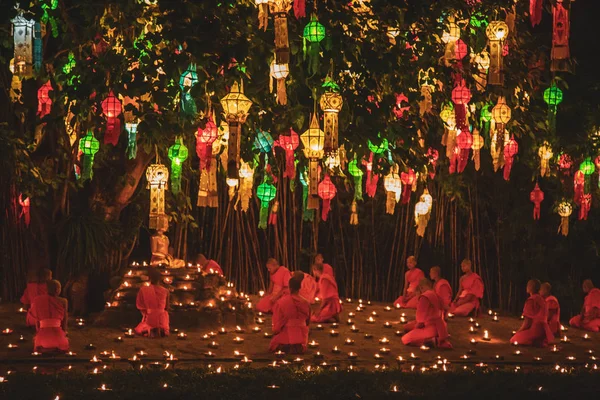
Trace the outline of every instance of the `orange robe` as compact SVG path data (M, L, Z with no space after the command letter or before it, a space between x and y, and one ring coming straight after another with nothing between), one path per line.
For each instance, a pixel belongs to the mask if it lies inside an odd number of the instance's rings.
M266 295L257 303L256 308L257 311L265 313L273 312L273 303L272 298L281 292L284 294L282 295L289 294L289 281L291 277L290 271L286 267L280 266L274 273L270 275L270 280L272 284L272 291Z
M484 289L483 281L479 275L473 272L468 275L463 275L460 280L460 290L461 290L459 298L463 298L470 294L476 298L459 306L453 303L450 308L450 312L457 316L467 316L474 310L479 310L480 301L483 297Z
M24 292L20 300L21 304L32 306L33 302L37 296L47 294L47 283L28 282ZM32 327L36 326L37 321L34 317L31 312L31 306L30 308L27 313L26 318L26 325Z
M301 288L299 292L299 295L307 300L310 304L314 304L316 294L318 290L318 285L315 279L311 275L304 273L304 277L301 284Z
M558 301L556 297L551 295L545 299L547 305L548 311L548 322L551 332L555 335L560 335L560 330L561 326L560 321L560 306ZM551 310L555 310L554 315L549 315Z
M417 324L425 324L421 329L416 327L402 337L403 344L413 346L420 346L431 341L435 342L441 347L450 348L452 347L448 341L448 333L447 328L442 316L443 310L440 298L435 293L433 290L428 290L419 296L417 304L416 315L416 320Z
M215 273L219 275L223 276L223 272L219 264L217 263L213 260L209 260L206 266L202 267L202 271L207 274Z
M296 295L286 294L280 298L274 308L272 324L272 329L275 334L270 343L269 350L273 352L279 349L287 353L302 353L306 351L308 340L310 318L311 316L310 305L303 297Z
M418 297L417 292L419 283L425 276L422 270L416 267L411 270L408 270L405 274L405 284L408 283L407 295L410 294L415 294L411 297L405 299L406 296L402 295L395 300L394 305L396 307L399 305L404 308L411 308L413 309L417 307Z
M337 319L342 310L342 307L339 300L338 286L333 276L324 274L320 276L319 285L319 293L322 298L321 306L319 310L311 319L314 322L326 322L332 319Z
M170 328L169 323L169 315L166 310L167 304L168 290L158 285L153 285L149 286L142 286L139 290L136 301L136 306L142 314L142 320L135 329L137 335L150 334L152 329L160 329L165 335L169 335Z
M34 350L38 352L69 351L69 342L65 332L62 328L62 323L66 314L65 304L57 297L45 294L39 295L32 301L31 310L33 316L38 322L38 329L34 339Z
M570 321L571 326L590 331L596 332L600 332L600 289L594 288L586 295L584 302L584 312L583 319L581 315L574 316Z
M333 276L331 277L335 277L334 271L331 265L326 263L323 263L323 274L327 274Z
M548 317L546 300L540 294L533 294L526 301L523 310L523 315L531 320L531 325L527 328L516 333L510 340L511 344L517 342L522 345L535 345L544 347L553 341L553 336L548 323Z
M452 290L450 285L448 281L444 279L439 279L434 285L434 291L440 298L443 308L449 308L451 304L452 300Z

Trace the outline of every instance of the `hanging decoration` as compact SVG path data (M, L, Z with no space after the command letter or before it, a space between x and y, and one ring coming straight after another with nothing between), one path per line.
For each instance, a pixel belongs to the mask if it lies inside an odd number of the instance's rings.
M444 123L444 133L442 136L442 145L446 147L446 155L449 160L449 173L453 173L455 172L458 159L456 148L456 120L453 106L449 104L444 104L440 113L440 117Z
M553 82L552 85L544 91L543 98L547 105L548 103L548 124L550 128L550 131L554 133L556 130L556 119L557 109L558 105L562 102L563 98L563 94L561 90Z
M327 221L328 215L331 208L331 200L336 196L337 190L335 186L331 180L328 174L325 174L324 180L320 182L318 186L318 193L319 197L323 200L322 212L321 217L323 221Z
M561 218L561 222L559 227L559 231L563 236L567 236L569 232L569 218L572 213L573 209L571 204L567 201L563 200L557 207L557 212Z
M379 145L375 145L368 139L368 147L370 151L369 157L368 161L363 161L363 165L365 165L367 171L366 188L366 192L369 197L373 198L375 195L379 179L379 175L373 173L374 155L380 155L383 153L388 151L389 145L388 140L384 138L381 141Z
M274 145L274 141L270 133L265 131L261 131L259 130L254 141L254 148L259 150L262 153L266 155L271 151Z
M486 89L488 81L488 71L490 67L490 59L488 51L483 51L475 56L474 61L476 65L477 71L473 75L476 84L475 87L478 92L482 92Z
M343 99L339 92L339 86L328 76L323 86L327 91L321 96L319 104L324 116L324 132L325 136L324 141L324 148L326 155L337 151L338 147L339 122L338 119L339 113L343 105Z
M354 226L358 225L358 206L356 200L353 200L351 204L350 210L351 212L349 224Z
M550 71L569 71L569 61L570 55L569 42L570 28L569 13L563 6L563 0L556 0L556 1L552 8L553 16L553 32L552 39L551 62Z
M157 155L157 160L155 164L149 165L146 171L146 176L150 193L149 227L151 229L167 231L168 229L168 218L165 212L165 191L167 188L167 184L169 177L169 172L166 166L160 163Z
M400 175L402 184L404 185L404 189L402 193L402 204L408 204L410 201L410 197L411 191L417 190L415 184L417 176L413 169L409 168L407 172L402 172Z
M479 133L476 129L474 132L472 136L472 142L471 147L473 151L473 155L472 157L474 161L475 170L478 171L480 170L480 151L484 144L484 139Z
M529 9L530 19L532 27L534 27L540 23L542 18L542 8L543 0L528 0L530 1L530 5Z
M456 43L460 38L460 27L455 23L455 19L452 15L448 19L448 23L442 34L442 41L446 44L444 56L443 60L448 67L456 58Z
M224 110L225 118L228 124L229 134L227 153L227 177L231 179L239 179L240 154L241 136L241 126L246 120L253 102L244 95L243 80L240 87L236 81L231 88L231 92L221 99L221 103Z
M274 21L275 43L275 62L278 64L288 64L290 60L289 53L290 55L288 33L288 25L287 16L292 4L292 0L270 0L269 4L270 10L273 15Z
M435 90L434 81L431 76L435 70L431 67L426 70L420 69L418 77L418 82L420 87L421 99L419 102L419 112L421 119L426 114L431 114L433 106L432 99L432 94Z
M481 108L480 117L480 124L481 134L484 138L484 140L488 145L490 142L490 132L492 117L493 119L490 109L491 104L486 104Z
M318 192L319 170L319 160L323 158L324 152L324 132L320 129L316 113L313 113L309 128L300 136L303 144L305 157L309 159L309 183L308 187L309 190L307 204L308 209L319 209Z
M549 168L549 163L553 156L552 148L548 142L544 142L544 144L539 148L538 153L540 160L540 174L543 178L547 175Z
M198 82L197 69L196 64L192 63L188 67L181 75L179 81L179 85L181 92L181 113L188 117L194 117L197 113L197 107L195 102L191 94L191 90Z
M310 22L305 27L303 33L303 50L305 60L308 56L308 73L312 75L318 73L319 63L320 42L325 38L326 34L325 27L319 23L315 13L311 17Z
M86 135L80 139L79 146L79 151L84 155L84 162L81 177L83 181L93 178L93 164L95 155L98 151L100 147L99 141L93 135L92 131L88 131Z
M218 208L217 175L217 168L218 170L217 157L226 144L228 139L228 124L222 123L218 130L218 139L213 142L212 147L212 155L205 169L200 171L200 180L197 204L200 207ZM222 165L226 165L226 153L221 154L221 161Z
M252 197L253 186L254 170L249 163L242 161L239 173L240 174L239 191L239 198L240 200L237 204L237 209L241 208L242 212L247 212L249 206L249 202Z
M437 162L439 158L439 154L438 150L431 147L427 151L426 155L428 159L428 163L432 166L428 168L429 170L429 175L431 179L435 179L436 172Z
M280 135L278 139L274 142L274 146L282 148L285 152L286 161L286 165L283 177L291 180L295 179L296 172L295 171L295 161L294 152L297 148L299 144L300 140L299 136L294 130L290 128L290 135ZM293 185L291 187L293 190Z
M126 151L129 159L135 159L137 155L137 135L138 123L132 122L125 123L125 128L128 134L128 145Z
M544 199L544 194L537 182L533 190L531 191L530 196L530 201L534 203L533 218L534 220L538 220L540 219L540 215L541 203Z
M362 170L358 165L357 159L353 159L348 165L348 171L350 175L354 178L354 201L363 200L362 193L362 178L364 174Z
M266 30L268 26L268 21L269 3L273 1L274 0L255 0L255 3L258 9L259 30L260 29L266 32Z
M496 104L492 110L492 118L494 122L494 131L491 135L491 141L490 150L492 157L494 168L494 172L498 170L504 160L501 159L502 151L505 146L505 126L510 121L512 113L511 108L507 105L504 97L500 96Z
M513 135L506 144L504 148L504 166L503 177L507 182L510 178L510 174L515 155L518 153L518 144Z
M275 200L272 207L271 208L268 222L270 226L271 225L276 225L277 221L277 214L279 210L279 201L277 200Z
M38 109L37 114L39 118L42 118L50 113L52 105L52 100L49 95L49 92L54 90L53 89L49 80L38 89L37 95L38 99Z
M196 152L199 159L199 170L201 172L209 168L211 160L212 160L213 144L219 136L218 129L214 121L214 114L209 114L209 115L204 128L199 127L196 136Z
M389 173L384 178L384 187L386 191L387 196L386 203L386 213L390 214L394 214L396 205L400 200L402 192L402 183L399 175L398 174L398 168L397 164L391 167Z
M416 232L418 236L423 237L431 214L432 206L432 197L429 193L427 188L425 188L423 193L420 198L420 200L415 206L415 221L417 228Z
M287 98L286 85L285 81L289 73L289 66L287 63L283 64L277 64L275 60L273 60L270 66L270 75L272 79L269 80L270 86L270 92L273 93L273 78L276 82L277 90L276 95L276 99L278 104L283 105L287 105Z
M306 168L299 173L300 181L302 186L303 192L303 221L314 221L314 209L307 209L309 193L307 173Z
M169 148L168 152L168 156L171 161L171 189L174 195L176 195L179 193L181 186L181 181L182 165L184 161L188 158L188 149L183 143L182 138L177 138L174 144Z
M269 212L269 206L271 201L275 199L276 195L276 187L271 184L267 182L266 177L262 184L257 187L257 197L260 201L261 206L260 211L259 229L266 229L268 220Z
M103 113L106 118L106 128L104 138L104 144L112 144L114 147L118 144L121 127L120 116L122 112L122 106L120 101L114 94L111 89L107 98L102 101L102 109Z
M490 50L489 52L490 56L490 63L488 75L488 85L503 85L504 81L503 60L503 49L504 41L507 37L509 33L508 25L503 21L491 21L486 29L486 36L488 37Z
M306 16L305 7L306 9L305 0L293 0L294 4L294 14L297 19L303 18Z
M21 11L15 18L11 20L12 24L12 30L14 43L14 47L13 74L19 77L31 77L33 74L33 51L34 29L35 21L26 19Z
M19 197L18 201L20 206L21 206L21 212L19 216L19 218L23 217L25 224L26 227L29 227L31 218L30 213L30 198L26 196L24 200L23 198L23 194L20 194Z
M587 157L580 165L579 170L576 174L575 178L577 187L578 182L580 186L579 195L579 200L578 205L580 206L579 213L579 220L587 220L588 214L591 207L591 176L595 171L595 166L590 157ZM580 175L579 181L577 175Z

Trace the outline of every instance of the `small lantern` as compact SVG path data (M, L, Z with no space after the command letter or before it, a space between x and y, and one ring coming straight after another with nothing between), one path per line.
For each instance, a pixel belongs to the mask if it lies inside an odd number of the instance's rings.
M326 222L331 206L331 201L335 196L337 192L336 188L330 178L328 174L326 174L322 182L319 183L318 188L318 193L319 197L323 200L322 215L322 220Z
M171 161L171 187L173 194L177 195L179 193L181 186L181 179L182 165L184 161L188 158L188 149L183 143L181 138L178 138L173 145L169 148L168 152L168 156Z
M283 177L291 180L295 178L296 174L295 169L295 165L294 152L299 145L300 139L298 135L294 130L290 128L290 135L280 135L278 139L274 142L274 146L278 146L282 148L285 152L286 162L286 167L284 172Z
M513 136L506 144L504 148L504 162L505 162L503 174L504 179L507 181L510 179L510 174L514 158L514 157L518 152L518 144Z
M37 94L38 100L38 110L37 114L39 118L42 118L50 113L52 104L52 100L49 95L49 91L53 91L50 81L48 81L40 87Z
M389 214L394 214L396 204L400 201L401 196L402 192L402 182L399 175L397 171L397 165L394 165L390 170L389 174L384 177L384 187L387 193L386 206L386 212Z
M277 64L274 59L270 66L270 75L272 79L270 79L270 92L274 91L273 90L273 79L275 79L277 86L277 94L276 98L278 104L283 105L287 105L287 96L285 80L289 74L289 64Z
M553 33L552 37L551 64L551 71L568 71L570 54L569 44L570 26L569 13L563 6L563 0L557 0L553 6Z
M540 174L543 178L548 172L550 159L552 159L553 155L552 148L548 142L544 142L544 144L539 148L538 153L540 160Z
M26 19L21 12L12 21L14 45L14 75L21 77L30 77L33 73L33 47L34 31L35 21Z
M542 190L539 187L539 186L537 182L534 188L530 194L530 201L534 203L533 218L535 220L539 220L540 216L540 211L541 203L544 199L544 194Z
M503 42L508 37L509 31L508 25L503 21L493 21L486 27L486 36L488 37L490 48L490 65L488 77L488 84L493 85L503 85L504 78L503 73Z
M571 158L569 154L563 153L559 156L559 161L558 163L559 167L564 173L568 175L569 174L573 164L572 158Z
M308 130L303 133L300 137L304 147L304 154L309 160L309 195L307 207L309 209L318 209L319 207L317 195L318 195L318 188L319 170L318 161L324 156L324 132L320 129L316 115L317 114L313 114L310 125Z
M328 78L324 86L330 89L322 95L320 99L320 107L324 114L324 134L325 132L324 148L327 153L338 149L338 135L339 127L338 116L343 104L343 97L337 92L340 87Z
M179 81L179 85L181 92L181 113L189 117L194 117L197 112L197 107L193 98L190 92L193 87L198 83L197 69L196 65L192 63L188 67L181 75Z
M415 183L417 178L416 174L412 168L409 168L407 172L402 172L400 175L401 181L404 186L404 189L402 195L402 204L408 204L410 200L410 192L416 189Z
M111 90L107 98L102 103L102 107L103 113L107 119L106 124L106 129L104 139L104 144L111 144L114 146L118 145L119 136L121 129L120 117L122 110L122 106L120 101Z
M93 164L95 155L98 151L100 146L98 141L93 135L92 131L88 131L86 135L80 139L79 146L79 151L83 153L84 159L83 171L81 176L84 181L88 179L92 179L93 175Z
M240 201L237 206L241 208L244 213L248 210L249 205L249 201L252 196L253 183L254 173L254 169L246 162L242 161L240 171L239 170L240 178L239 189Z
M269 3L270 10L274 17L275 47L275 59L277 64L289 64L289 48L288 27L287 16L292 4L292 0L270 0Z
M462 60L468 53L468 47L465 42L460 39L458 39L455 43L454 51L456 60Z
M557 109L558 105L562 102L563 98L563 94L561 90L553 83L550 87L545 90L543 96L544 101L548 104L548 123L552 132L556 131L556 119Z
M231 92L221 99L221 103L223 107L225 116L229 129L227 172L228 178L239 179L240 148L241 138L241 126L247 119L249 110L252 105L252 101L245 96L243 92L243 81L241 87L235 82L231 89Z
M257 197L260 201L261 204L260 213L259 229L266 229L269 212L269 205L272 200L276 198L276 187L266 181L257 187Z
M451 16L447 25L443 32L441 40L446 44L444 59L447 65L449 65L451 61L455 60L456 54L455 50L456 46L456 42L460 39L460 27L456 24L453 16Z
M467 129L466 131L461 131L456 137L456 143L459 150L458 163L458 167L457 171L460 173L463 172L467 164L470 151L473 145L473 137Z
M432 197L426 188L420 198L420 200L415 206L415 222L417 226L417 236L423 237L431 214L432 204Z
M126 151L129 159L135 159L137 155L137 135L138 123L134 122L125 122L125 128L128 134L128 146Z
M263 131L258 131L256 137L254 141L254 147L262 153L268 153L272 150L274 143L273 139L269 132Z
M354 159L348 163L348 171L350 175L354 177L354 201L362 200L362 178L364 174L362 170L358 165L357 159Z
M303 45L304 57L306 58L308 53L308 73L312 75L316 74L318 72L319 60L320 42L326 37L326 31L324 26L318 22L318 19L314 13L311 17L310 22L305 27L303 33ZM307 42L308 44L308 50L307 47Z
M474 131L473 135L472 136L472 143L471 147L473 151L473 158L475 166L475 170L479 172L480 166L480 151L484 144L484 140L482 136L481 135L480 136L478 131Z
M558 206L557 211L561 219L561 223L559 227L559 230L563 236L567 236L569 232L569 218L573 210L572 205L568 202L563 200Z
M149 225L150 229L162 230L166 231L168 228L168 218L165 212L165 196L164 192L167 187L169 172L166 166L159 163L149 165L146 171L146 176L150 193L150 202Z
M212 158L213 144L217 139L219 135L218 129L214 121L214 116L210 114L204 128L198 128L196 138L196 152L200 161L199 168L201 173L210 167L211 160Z

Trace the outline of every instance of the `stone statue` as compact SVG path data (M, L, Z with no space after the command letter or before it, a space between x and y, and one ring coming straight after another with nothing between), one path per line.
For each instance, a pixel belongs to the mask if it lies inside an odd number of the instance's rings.
M179 259L175 259L169 252L169 238L163 233L166 232L162 229L158 229L156 234L151 238L151 249L152 255L150 264L153 266L157 266L163 264L171 268L180 268L184 266L185 262Z

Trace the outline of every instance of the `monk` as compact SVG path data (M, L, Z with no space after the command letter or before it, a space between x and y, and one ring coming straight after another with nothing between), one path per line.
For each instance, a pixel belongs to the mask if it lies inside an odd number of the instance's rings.
M480 300L483 298L484 288L483 282L480 276L472 271L472 265L470 260L466 259L461 262L461 269L464 274L460 280L460 288L455 299L450 308L450 312L456 316L466 317L474 310L476 314L479 312Z
M301 280L302 284L299 293L299 295L309 302L309 304L314 304L315 302L316 293L318 289L318 285L313 276L307 274L302 271L295 271L292 277L296 277Z
M443 309L442 302L433 289L433 284L428 278L422 278L419 283L419 289L420 295L418 298L416 312L416 324L414 329L407 333L402 337L402 341L405 345L414 346L420 346L427 343L442 348L453 348L448 339L449 335L447 329L446 324L443 319Z
M420 280L425 277L423 271L416 267L417 263L416 258L413 256L408 257L406 262L408 270L405 274L405 279L403 293L394 303L394 306L399 307L416 309L418 298L418 288Z
M339 315L342 311L342 307L339 300L338 286L333 276L324 272L324 264L313 264L312 269L313 274L319 281L319 294L322 300L320 309L317 312L311 319L314 322L328 322L332 321L339 322Z
M67 337L68 305L68 301L64 298L58 297L61 292L61 283L55 280L51 280L47 282L47 294L38 295L33 301L31 308L32 314L36 320L37 333L34 338L34 350L41 353L56 352L65 352L69 350L69 342Z
M323 272L324 274L328 274L334 277L335 277L334 271L331 265L327 263L324 262L324 258L322 254L318 253L315 257L314 263L317 264L322 264L323 266Z
M256 305L256 310L260 312L267 313L273 312L273 305L284 295L289 294L289 282L291 275L289 270L285 266L280 266L278 261L271 257L266 264L268 270L270 274L270 281L268 290L266 294Z
M196 264L200 266L203 273L208 274L216 273L217 274L223 276L223 272L219 264L215 262L215 261L211 259L207 259L205 255L199 253L196 259Z
M47 282L52 280L52 271L48 269L31 269L28 274L28 281L24 292L20 300L22 304L29 307L26 317L26 325L29 327L36 327L37 322L31 311L31 306L37 296L47 294Z
M583 291L587 294L585 298L581 313L570 320L570 325L574 327L594 332L600 332L600 289L595 288L591 280L588 279L583 282Z
M444 317L451 304L452 300L452 290L450 285L447 280L442 278L441 273L441 269L439 266L435 266L430 269L430 277L434 284L434 290L442 302L442 306L444 310Z
M161 286L162 277L160 271L155 268L151 268L147 271L150 281L150 286L143 285L139 290L136 301L136 306L140 311L142 315L142 320L135 329L136 334L151 337L161 337L168 336L170 332L169 315L166 309L170 303L170 294L168 290Z
M548 310L548 323L552 334L556 336L560 336L561 323L560 322L560 306L558 301L556 297L550 294L552 288L550 283L546 282L541 285L540 291L540 295L545 298L546 303Z
M297 275L289 280L289 293L284 293L274 308L274 313L272 323L272 327L274 335L270 343L269 350L273 352L280 350L288 354L301 354L306 351L308 340L310 318L311 316L310 304L302 297L299 294L302 282L299 276Z
M547 305L545 300L539 293L541 286L541 282L536 279L528 280L527 291L530 297L526 301L522 313L524 320L517 333L512 336L509 342L529 346L545 347L555 339L548 324Z

